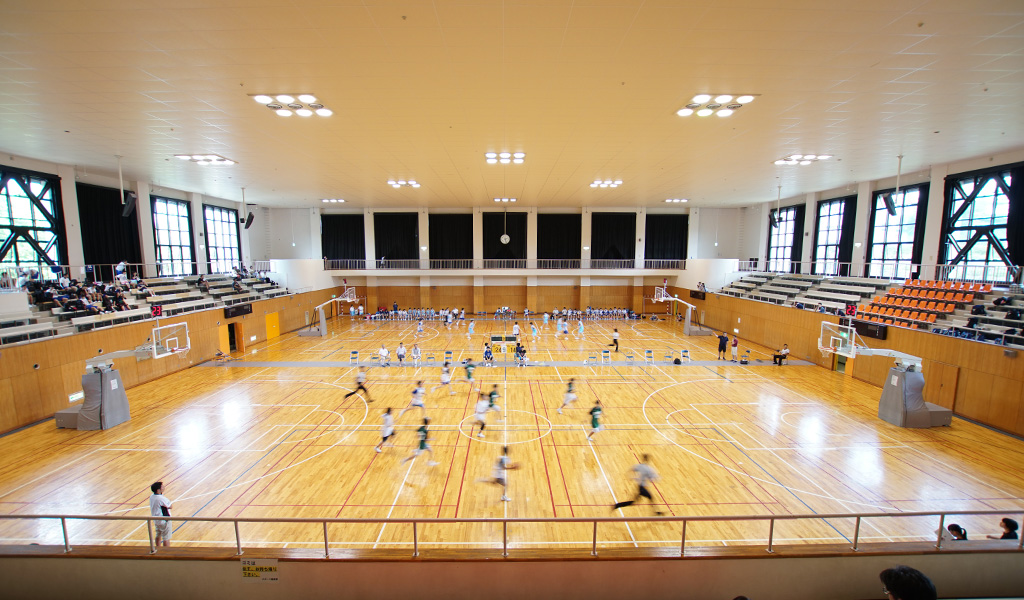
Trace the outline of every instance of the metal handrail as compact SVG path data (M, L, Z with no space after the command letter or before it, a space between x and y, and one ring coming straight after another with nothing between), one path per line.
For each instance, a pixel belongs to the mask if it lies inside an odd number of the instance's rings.
M593 259L589 260L575 259L435 259L423 260L415 259L370 261L370 267L364 259L324 259L324 270L365 270L369 268L417 270L426 269L437 270L502 269L598 270L615 269L637 269L636 261L632 259ZM650 259L644 261L642 269L659 270L669 269L678 270L686 270L686 261L682 259Z
M508 557L508 523L593 523L592 555L597 556L597 523L681 523L680 557L685 556L686 528L689 522L769 521L769 526L766 551L773 554L775 523L779 521L841 519L855 519L855 528L851 551L858 552L861 524L865 518L883 518L940 517L935 549L942 550L942 534L945 518L950 515L979 515L1004 516L1008 514L1024 514L1024 508L1011 510L937 511L891 513L837 513L793 515L681 516L643 517L573 517L565 518L547 517L525 518L321 518L317 519L284 517L276 518L232 517L165 517L161 516L22 514L0 515L0 520L52 519L61 521L66 554L72 551L66 524L67 520L85 520L145 522L150 530L150 553L158 552L152 536L152 521L230 523L234 525L237 555L243 554L239 523L290 523L323 524L325 557L330 558L329 541L327 535L327 524L411 524L413 528L413 557L418 556L418 528L424 525L472 523L502 523L502 539L503 555ZM1024 550L1024 535L1017 545L1018 552ZM958 550L967 550L970 546L958 545Z
M1011 284L1019 280L1022 270L1021 266L999 265L927 264L904 261L890 261L872 260L858 263L829 260L799 261L775 260L773 261L740 261L738 267L739 272L760 272L797 273L845 277L871 277L890 280L921 279L977 283Z

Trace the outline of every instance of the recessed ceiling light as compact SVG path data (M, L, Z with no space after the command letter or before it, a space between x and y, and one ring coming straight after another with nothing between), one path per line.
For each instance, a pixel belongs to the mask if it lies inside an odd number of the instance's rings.
M794 154L787 157L791 160L798 160L803 158L803 154Z
M713 110L706 108L697 111L697 115L702 117L707 116L713 113Z
M590 187L594 188L598 186L598 183L595 182L590 184Z
M726 108L734 110L737 109L742 108L743 105L738 103L731 103L726 105Z
M706 108L713 110L717 110L717 109L721 108L722 104L718 103L710 103L706 105Z
M808 165L818 161L828 160L833 157L833 155L823 154L792 154L780 159L774 161L774 165Z
M499 161L502 164L509 164L511 161L511 159L507 158L500 158Z
M754 96L750 95L742 95L736 98L736 102L742 104L746 104L751 102L754 100Z
M236 161L231 160L215 154L194 154L192 155L180 154L173 155L180 160L190 161L200 165L228 166L236 164Z
M191 160L191 155L175 155L176 158L183 160Z
M724 104L730 102L733 98L733 96L726 94L715 97L715 102Z
M818 160L827 160L833 157L830 155L818 155Z
M703 105L700 103L691 103L686 105L686 108L695 109L699 108Z
M330 202L335 203L337 203L337 199L330 199Z
M615 180L614 183L616 185L621 185L623 183L622 180Z
M290 108L294 110L297 110L303 108L303 104L294 102L288 104L288 108Z
M210 164L210 162L205 160L201 160L197 161L197 164L202 165L206 165Z
M513 158L520 159L524 159L525 157L525 153L521 152L517 152L513 154Z
M386 184L390 185L394 185L397 183L393 180L390 180L386 182L388 183Z
M428 247L426 246L421 246L421 251L427 251Z
M275 112L280 116L285 117L289 117L293 114L291 110L281 108L283 109L279 109Z
M323 203L327 203L330 201L327 199L323 199L322 201Z
M299 101L307 104L316 102L317 100L315 96L310 94L301 94L297 97Z
M489 164L497 164L498 160L497 158L489 158L485 161Z
M497 153L493 152L489 152L485 153L485 158L494 159L492 158L497 158Z
M719 110L716 114L720 117L727 117L733 114L734 110L726 108Z
M398 180L397 182L398 184L403 186L406 185L407 182L404 180Z
M314 102L308 104L309 108L314 110L324 108L324 105L320 103Z
M677 115L682 116L688 116L693 114L693 109L689 108L684 108L677 111Z
M276 100L281 103L285 104L294 103L295 99L294 97L286 94L276 95Z
M522 164L524 163L524 159L522 158L515 158L511 161L515 164Z
M274 103L271 103L267 104L267 107L273 110L277 110L283 108L283 104Z
M803 156L804 161L805 160L813 160L817 158L817 156L813 154L807 154Z
M800 161L799 165L807 165L811 164L812 161L808 160L807 160Z
M315 111L317 115L321 116L322 117L328 117L332 115L333 115L333 111L327 108L320 108Z
M693 97L692 100L694 103L701 104L705 103L711 99L711 95L707 94L700 94Z
M588 251L590 250L590 246L583 246L583 250Z
M781 159L774 161L775 166L776 165L782 165L786 164L787 161L783 160L784 159Z
M496 202L500 202L502 200L499 198L494 198L495 203Z
M503 152L499 153L499 158L511 158L511 154L508 152Z
M260 94L253 97L255 101L256 101L262 104L266 104L270 103L274 100L271 96L265 95Z

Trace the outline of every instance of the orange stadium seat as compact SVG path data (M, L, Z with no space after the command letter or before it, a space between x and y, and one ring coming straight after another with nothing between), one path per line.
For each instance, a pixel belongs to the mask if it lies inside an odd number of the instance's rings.
M927 304L926 310L929 311L935 311L936 309L936 303L933 301L929 301Z
M992 288L992 284L985 284L982 289L982 293L987 293L991 292Z
M919 320L921 314L917 311L913 311L910 315L910 319L915 321Z
M893 325L894 324L894 320L892 319L887 319L885 322L885 324L889 325Z
M935 323L938 316L934 313L932 313L927 316L927 319L926 319L928 323Z
M969 304L973 302L974 298L974 294L968 293L967 292L964 296L964 300L962 301L966 304Z
M956 293L953 300L957 303L963 303L964 301L964 294L962 293Z

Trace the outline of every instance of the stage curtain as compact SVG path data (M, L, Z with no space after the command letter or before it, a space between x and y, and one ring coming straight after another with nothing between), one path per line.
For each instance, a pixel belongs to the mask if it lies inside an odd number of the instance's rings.
M429 254L431 259L472 259L473 233L473 214L445 214L429 214Z
M688 233L688 214L648 214L646 218L645 247L645 259L686 259Z
M364 218L364 214L321 214L321 225L322 249L325 258L337 260L341 259L362 260L366 259Z
M581 259L582 221L582 214L537 214L537 259Z
M374 213L374 229L376 256L375 260L413 260L419 258L418 220L418 213Z
M1024 165L1020 165L1011 169L1011 183L1008 195L1009 203L1007 222L1007 253L1013 265L1024 265Z
M124 260L129 263L142 263L137 214L133 211L128 217L121 217L124 206L120 197L121 190L76 182L76 188L82 237L84 260L87 265L112 265Z
M495 213L487 212L482 214L483 226L483 259L526 259L526 244L527 214L523 212L507 212L507 230L506 230L505 219L506 213L500 212ZM502 244L500 238L505 231L511 239L509 244Z
M636 213L600 213L596 212L591 214L592 218L591 231L592 235L591 246L591 258L600 260L604 259L615 260L631 259L635 258L635 243Z

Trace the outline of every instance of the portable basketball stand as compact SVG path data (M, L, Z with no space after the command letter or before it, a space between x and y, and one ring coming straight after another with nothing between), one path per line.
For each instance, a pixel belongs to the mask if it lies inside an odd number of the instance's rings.
M328 300L314 308L316 314L318 325L313 325L311 321L309 328L298 332L298 336L303 337L321 337L326 336L328 317L324 308L330 306L332 312L331 317L342 315L341 304L343 302L353 303L357 301L354 287L347 287L345 291L341 296Z
M675 296L668 294L665 287L655 287L655 294L653 301L656 303L667 301L680 303L686 306L686 312L684 320L684 335L690 336L693 335L697 336L712 335L711 331L692 324L692 314L695 306Z

